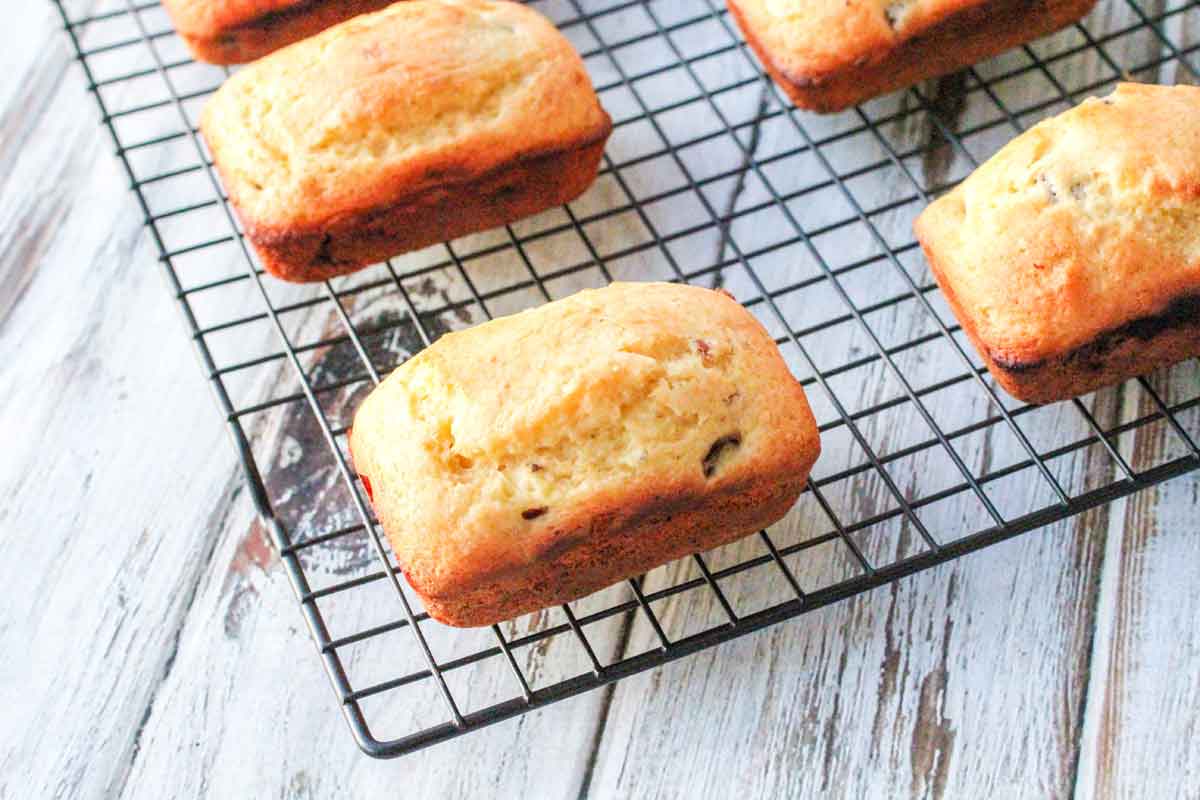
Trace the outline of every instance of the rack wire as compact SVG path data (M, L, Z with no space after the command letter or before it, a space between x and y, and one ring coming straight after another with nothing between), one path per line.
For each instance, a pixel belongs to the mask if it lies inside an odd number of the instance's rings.
M138 0L53 0L160 255L159 265L228 427L258 510L269 529L354 738L370 756L395 756L510 718L824 606L1200 468L1200 369L1195 361L1067 403L1038 407L1015 403L997 390L941 299L910 231L915 214L1018 132L1123 78L1155 82L1199 82L1200 23L1196 2L1106 0L1080 25L975 67L830 117L796 112L765 78L719 0L546 0L536 3L578 47L616 126L596 185L579 200L531 219L408 255L319 286L291 287L264 275L231 213L195 125L198 109L229 71L191 61L158 3ZM616 279L663 279L725 287L765 323L810 395L826 450L805 495L784 521L740 542L681 561L574 603L481 630L452 630L429 619L403 581L348 462L345 435L356 402L387 372L445 332Z

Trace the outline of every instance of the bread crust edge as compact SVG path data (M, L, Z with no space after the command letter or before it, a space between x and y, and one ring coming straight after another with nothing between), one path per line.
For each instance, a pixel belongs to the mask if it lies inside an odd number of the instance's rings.
M820 446L806 456L801 470L744 486L735 486L700 496L684 491L670 491L634 498L622 506L609 505L578 509L563 533L544 544L539 558L527 564L502 569L460 592L439 594L417 573L405 569L404 575L434 620L456 627L476 627L489 625L541 609L567 603L671 561L736 541L769 526L787 514L802 493Z
M403 185L392 187L397 199L342 214L319 226L272 225L241 214L235 194L230 201L245 229L246 236L269 273L288 282L313 282L351 273L385 259L469 234L497 227L571 201L583 193L594 182L612 125L606 114L606 123L599 131L572 147L529 154L469 179L427 187L410 194L403 194ZM373 193L388 195L387 187L378 187Z
M1046 355L1016 347L994 348L979 335L974 319L961 304L934 248L918 217L915 230L935 280L958 322L997 383L1010 395L1023 402L1040 405L1070 399L1187 359L1200 356L1200 292L1181 293L1159 312L1130 320L1062 353Z
M197 60L216 65L231 65L248 63L358 15L383 9L396 0L304 0L289 8L270 12L247 19L237 20L226 26L217 25L201 30L191 29L177 23L177 31L191 53ZM167 8L169 16L171 9L168 3Z
M1085 16L1094 6L1097 0L1067 0L1053 8L1054 0L1015 0L1021 7L1003 15L1000 27L993 21L991 9L972 8L956 13L877 57L863 57L848 67L839 64L824 70L810 70L803 73L785 68L748 23L736 0L729 0L728 6L747 42L762 63L769 75L797 107L822 113L843 111L868 100L969 66L1027 42L1055 32ZM1043 6L1044 14L1027 13L1023 6Z
M630 485L616 487L572 508L559 518L549 515L527 533L526 549L505 546L477 552L469 564L459 564L451 573L433 574L424 564L399 562L401 571L434 620L457 627L482 626L571 601L689 554L705 551L748 536L780 520L798 500L821 453L820 432L800 383L792 379L788 389L795 392L794 431L774 438L753 460L734 465L726 475L719 472L711 480L678 477L668 482L647 477ZM385 535L395 552L403 551L396 522L375 506ZM360 469L355 453L355 429L346 435L352 463Z

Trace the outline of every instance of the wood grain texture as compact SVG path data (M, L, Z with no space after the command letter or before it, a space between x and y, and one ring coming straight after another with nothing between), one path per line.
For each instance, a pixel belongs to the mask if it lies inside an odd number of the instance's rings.
M1075 794L1077 798L1130 798L1148 796L1189 796L1200 782L1200 757L1195 746L1199 723L1193 711L1200 696L1200 679L1194 666L1200 655L1200 634L1194 622L1200 618L1200 604L1195 593L1181 589L1200 581L1200 540L1196 535L1195 514L1200 505L1200 481L1183 480L1166 483L1112 505L1107 548L1099 585L1097 617L1081 757ZM1188 452L1188 443L1166 424L1133 431L1126 444L1132 465ZM1153 377L1148 384L1166 400L1194 387L1200 378L1200 368L1194 362ZM1125 397L1123 418L1133 419L1154 411L1155 406L1148 392L1131 386ZM1193 414L1186 429L1195 438Z
M395 772L364 760L347 731L297 609L295 599L260 522L245 502L215 535L216 551L199 587L194 613L181 629L177 670L162 683L160 699L143 730L144 753L134 766L128 784L129 796L151 796L164 791L172 797L283 794L296 797L377 796L396 791ZM602 698L592 695L420 754L421 770L406 775L403 791L431 797L575 795ZM325 515L313 514L312 507L339 507L343 525L354 522L339 475L309 411L295 403L254 423L257 448L272 506L295 540L328 532L314 528ZM385 739L445 721L445 711L429 680L414 689L363 702L374 735ZM423 667L405 630L341 649L353 685L360 688ZM379 580L361 590L336 595L320 605L337 637L357 632L402 616L390 586ZM304 555L306 575L315 588L371 574L378 566L365 536L360 534ZM450 684L467 712L512 696L517 684L498 658L450 674ZM562 638L517 653L531 682L562 680L562 668L579 666L579 653L565 653ZM445 662L492 644L489 631L454 631L432 623L422 626L438 659ZM315 356L311 365L314 382L349 376L361 369L350 344L344 343ZM339 329L335 313L323 304L289 320L289 331L297 342L332 336ZM355 301L348 313L365 327L397 313L395 298L379 298ZM334 421L354 407L369 386L366 380L322 403ZM552 610L505 626L507 634L562 621ZM373 355L382 360L402 358L416 344L399 335ZM534 749L514 745L514 727L521 738L541 743ZM549 774L538 767L546 758L560 767ZM292 378L282 364L277 379L286 385ZM179 751L193 754L184 765L177 761ZM219 676L216 681L194 680L200 674Z
M141 726L174 659L177 634L212 551L208 531L219 527L237 487L224 434L153 270L154 258L129 198L121 196L119 172L93 113L81 113L80 96L57 81L35 77L26 91L47 90L50 96L28 106L30 117L7 113L9 140L0 213L3 226L5 286L17 286L0 326L0 418L6 453L0 461L4 556L0 568L6 598L0 616L0 701L6 709L0 731L0 796L95 797L118 795L136 753ZM15 50L34 59L15 74L48 75L67 71L68 57L48 15L31 12L5 31ZM15 104L30 99L19 90L9 95Z
M663 668L388 764L363 758L349 736L281 568L242 485L239 469L160 277L140 216L48 6L35 6L1 30L0 131L0 425L8 449L0 464L0 706L0 797L386 796L671 797L1183 797L1199 783L1196 605L1195 475ZM740 124L738 143L725 135L603 178L575 211L615 206L744 161L744 146L769 166L749 168L587 228L601 256L693 221L763 207L667 245L679 268L696 269L742 254L770 289L818 275L817 254L836 268L882 252L862 221L836 225L854 212L824 166L803 153L768 161L796 146L802 131L783 115L747 124L773 107L743 52L732 47L685 70L613 90L603 99L618 119L696 93L696 80L751 83L656 120L673 139ZM1031 63L1021 51L864 108L872 120L924 103L928 108L823 147L833 169L848 171L909 147L929 148L850 185L889 246L911 241L910 223L923 204L914 187L954 181L1014 135L995 102L1019 109L1111 76L1103 57L1086 51L981 92L974 81ZM989 523L989 512L968 490L928 505L920 501L964 479L941 445L896 458L907 447L995 412L994 401L971 380L922 396L931 420L903 401L857 425L829 427L817 475L823 500L843 521L919 505L853 534L854 545L875 565L924 550L923 528L944 542ZM853 318L800 342L820 370L936 333L937 325L904 281L929 282L924 262L907 250L896 264L881 258L827 280L753 306L775 333L815 324L900 295L907 298L867 314L878 343ZM295 403L244 416L271 502L292 536L317 535L353 519L347 494L311 416ZM425 311L467 298L465 275L484 293L530 278L519 259L495 257L405 283L433 334L601 282L597 268L439 314ZM820 422L905 395L899 376L876 358L809 391ZM666 0L629 8L567 31L580 48L712 11L708 0ZM321 400L334 424L344 423L369 383L348 341L304 354L313 381L347 382ZM378 736L399 735L446 718L432 684L362 701ZM421 667L405 630L341 649L356 687ZM339 637L397 618L396 599L382 580L320 601ZM331 586L378 569L361 532L304 553L304 570L316 586ZM967 471L985 477L1026 458L1023 446L1003 422L951 440ZM661 53L643 43L615 55L625 67L687 56L735 41L716 19L679 28ZM834 538L785 559L803 588L825 585L861 570L850 548ZM569 635L517 651L519 665L535 688L589 668ZM466 711L515 695L516 682L501 658L448 674ZM986 483L990 503L1009 519L1054 500L1045 477L1027 468ZM1019 415L1021 429L1042 452L1089 433L1078 407L1062 404ZM895 356L914 390L964 373L961 357L935 338ZM724 619L712 593L702 588L654 604L669 636L680 637ZM735 610L744 614L791 595L782 571L770 564L721 583ZM603 663L657 646L640 611L588 629ZM223 378L240 408L296 390L296 378L281 360ZM1050 473L1071 492L1106 483L1118 469L1098 444L1050 461ZM1186 451L1186 443L1160 423L1116 438L1116 447L1137 468ZM1154 411L1152 397L1134 383L1085 398L1083 407L1103 426ZM205 337L222 364L279 351L277 334L260 324ZM781 548L830 532L833 522L810 493L770 535ZM391 286L345 300L345 313L361 327L396 320L406 309ZM194 294L193 311L208 325L259 311L250 291ZM286 316L293 341L312 342L342 330L328 301ZM1146 32L1106 42L1104 51L1122 63L1148 63L1171 53L1163 39ZM548 271L588 258L578 241L554 236L525 246L534 267ZM191 281L238 271L241 257L230 247L205 250L178 263ZM489 631L465 634L422 624L440 661L495 643ZM615 278L670 278L673 269L654 248L607 262ZM410 325L365 342L383 372L421 344ZM186 216L161 223L169 247L185 247L228 226L215 208L199 228ZM659 134L642 123L617 127L608 156L619 164L651 149ZM129 140L172 133L181 125L172 108L121 119ZM1166 402L1195 395L1200 369L1194 362L1150 381ZM152 213L202 199L205 185L187 178L153 188ZM705 277L751 302L759 291L745 267L738 263ZM834 136L864 119L853 111L840 117L797 117L809 137ZM1099 32L1136 23L1135 7L1109 0L1088 23ZM133 155L138 170L170 169L187 154L187 143ZM1177 48L1195 41L1196 11L1171 16L1161 30ZM770 198L774 188L813 238L772 250L790 224ZM157 99L150 80L105 93L117 109ZM713 569L765 550L754 538L704 556ZM563 621L556 609L503 626L508 638ZM686 559L647 575L649 589L699 573ZM148 66L138 48L107 54L109 74ZM1071 31L1029 49L1045 58L1085 40ZM454 243L461 254L509 240L503 229ZM1193 80L1171 61L1135 76L1148 80ZM889 458L890 485L871 469L841 478L870 458ZM589 65L601 81L617 80L615 62L596 57ZM310 296L304 289L269 284L276 303ZM963 154L943 134L994 121L966 138ZM179 75L188 88L212 86L219 72ZM802 377L813 365L790 344L784 354ZM1019 116L1021 126L1066 106L1056 102ZM576 13L569 0L539 4L551 16ZM1179 2L1144 2L1148 14L1179 8ZM1200 436L1200 409L1184 420ZM933 310L953 322L934 293Z
M71 200L73 193L63 169L70 160L38 164L51 167L50 177L58 180L32 180L33 157L25 149L30 136L45 132L36 127L45 117L48 105L58 94L56 90L67 71L69 60L66 43L54 33L55 15L48 3L23 16L0 58L0 69L7 75L19 75L17 80L0 82L0 180L4 188L0 198L0 298L0 323L4 320L31 281L33 269L52 242L52 234L62 220L65 205ZM57 125L72 125L73 120L59 119Z

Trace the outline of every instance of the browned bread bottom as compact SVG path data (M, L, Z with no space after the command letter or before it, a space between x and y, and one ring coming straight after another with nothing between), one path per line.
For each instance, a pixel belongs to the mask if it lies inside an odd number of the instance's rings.
M1045 404L1070 399L1192 357L1200 357L1200 295L1181 296L1160 312L1125 323L1060 356L1036 361L1017 361L994 355L978 336L970 317L960 305L937 263L937 257L927 250L926 255L936 279L948 304L997 383L1016 399L1033 404Z
M1024 43L1056 31L1076 21L1089 12L1097 0L1000 0L962 11L877 58L850 69L819 75L790 74L777 68L770 52L766 51L755 32L746 22L734 2L729 7L749 43L772 78L798 107L821 112L833 112L849 108L872 98L959 70Z
M194 32L180 31L181 37L195 58L208 63L226 65L247 63L285 46L309 37L325 29L357 15L381 9L391 4L395 0L309 0L283 10L266 13L247 23L222 30L211 35L200 35Z
M1190 296L1178 300L1161 313L1136 320L1103 335L1061 357L1039 362L1006 362L998 358L990 358L989 367L1003 387L1015 397L1031 403L1048 403L1070 398L1200 355L1200 296Z
M761 485L738 488L702 499L701 506L694 506L699 498L668 494L646 497L642 505L581 512L588 526L561 537L536 563L521 569L481 577L477 587L444 599L423 592L420 576L406 573L407 579L433 618L446 624L463 627L480 626L574 600L604 586L640 575L666 562L724 545L759 531L782 518L794 504L805 485L811 462L805 469Z
M572 150L545 154L510 164L466 183L444 184L393 204L342 217L325 229L309 230L251 228L246 232L267 270L278 278L294 282L318 281L347 273L396 255L511 222L567 202L582 194L595 179L608 131L597 141Z

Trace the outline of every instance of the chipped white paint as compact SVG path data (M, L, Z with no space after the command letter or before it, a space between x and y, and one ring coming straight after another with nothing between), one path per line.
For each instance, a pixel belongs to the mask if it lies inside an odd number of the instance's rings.
M519 796L1174 797L1200 786L1200 700L1194 476L619 684L387 764L368 760L352 744L287 584L242 487L232 451L162 286L140 217L48 5L35 3L0 31L0 116L0 425L6 452L0 463L0 797ZM304 531L295 473L321 453L303 419L283 413L251 422L276 507ZM848 519L894 507L889 488L870 473L824 486L825 499ZM953 464L934 448L891 465L898 491L916 498L958 479ZM888 454L930 433L907 404L860 424L872 450ZM852 410L899 394L897 379L877 364L829 382L835 398ZM985 473L1022 458L1020 446L1000 425L957 447L969 469ZM305 569L332 582L370 567L365 539L307 552ZM709 594L689 591L656 608L669 634L682 635L720 612ZM992 119L996 108L978 92L956 103L960 82L922 88L946 123ZM1028 470L988 490L1000 512L1011 517L1048 500L1043 480ZM938 424L947 431L987 414L988 402L977 386L927 400ZM511 674L487 664L454 676L456 694L477 706L512 693ZM935 329L911 299L871 318L886 347ZM897 519L861 536L860 547L875 561L921 547L912 522ZM1080 416L1064 405L1029 414L1022 425L1040 449L1079 431ZM983 524L985 510L957 500L925 509L919 520L943 537ZM602 661L654 645L649 627L638 617L626 632L616 620L596 632ZM769 200L760 175L706 186L717 214ZM787 560L803 586L852 570L849 554L817 549ZM777 300L789 321L840 314L840 301L822 284ZM893 267L883 262L843 280L855 302L906 291ZM437 697L403 695L374 710L400 728L441 719ZM1102 425L1145 413L1147 400L1133 385L1086 401ZM755 608L789 590L773 567L727 589L737 609ZM386 593L355 592L329 614L350 632L376 623ZM706 167L701 147L677 164L662 162L627 175L636 193ZM1094 448L1053 462L1058 479L1079 488L1112 465ZM397 648L346 652L347 664L367 682L397 675ZM846 229L814 242L826 257L843 264L875 251L861 230ZM806 347L818 364L873 345L846 324ZM734 222L729 233L744 251L767 245L783 224L769 212ZM551 644L520 655L530 680L551 683L574 657ZM841 427L830 432L818 476L861 464L864 456ZM944 146L912 165L928 182L960 178L968 161ZM589 232L604 252L645 236L642 222L624 214ZM800 246L760 259L774 281L803 280L813 271ZM1180 446L1165 430L1145 430L1118 444L1126 457L1150 459ZM824 523L810 496L773 534L779 544L795 542ZM802 213L813 228L846 215L832 188L804 196ZM925 114L883 128L893 148L917 146L936 134ZM1056 78L1072 89L1106 74L1101 60L1087 53L1056 68ZM762 126L757 144L761 158L794 146L798 132L779 117ZM797 161L764 172L785 193L822 177L818 166ZM918 351L898 357L916 386L948 376L945 364ZM702 267L730 246L708 235L676 251L683 269ZM659 231L706 212L684 205L691 195L672 198L648 214ZM1158 57L1161 44L1143 35L1105 45L1124 62ZM608 265L618 278L670 273L648 252ZM726 39L719 24L681 30L678 45L691 53ZM1035 77L998 86L1006 103L1023 105L1047 95ZM872 218L887 237L904 238L918 202ZM884 157L880 142L861 136L827 151L846 160ZM288 321L305 341L337 328L326 309ZM412 289L418 309L462 289L434 275ZM480 644L429 626L433 646L444 660ZM1098 28L1114 29L1135 19L1128 4L1111 0L1095 12ZM732 50L697 69L751 77L754 69ZM1012 134L1002 125L968 139L973 157L985 157ZM721 108L735 123L757 113L758 94L746 91ZM239 387L243 402L290 378L282 367ZM541 262L579 261L579 254L542 241L529 254ZM388 299L364 297L346 310L360 320L389 312ZM890 182L872 196L895 201L913 193L902 173L883 173ZM649 6L663 22L707 6L670 0ZM306 472L304 492L340 492L327 468ZM275 345L266 329L230 345L237 352L260 354ZM1155 380L1162 393L1198 378L1195 363ZM1194 41L1195 12L1166 26L1177 41ZM813 137L832 133L846 119L802 117ZM731 267L722 279L740 297L754 294L744 272ZM379 347L400 359L412 345L396 328ZM620 190L610 180L582 202L620 203ZM716 566L759 545L751 540L706 556ZM639 84L647 103L666 102L672 84ZM614 138L614 153L629 155L640 143L627 128ZM685 561L649 575L648 586L695 568ZM443 315L445 328L478 321L477 309ZM832 397L814 387L817 414L833 419ZM877 119L912 95L871 104ZM540 297L499 298L493 314ZM340 414L354 403L354 388L330 402ZM918 281L928 280L918 257L903 262ZM1024 64L1018 52L980 71ZM729 162L720 139L711 142L714 163ZM636 34L640 11L617 21ZM568 2L542 3L548 13L567 13ZM310 367L337 372L336 361L315 359ZM559 296L579 284L560 280L550 288ZM554 611L520 623L544 626ZM479 281L508 279L499 269Z

